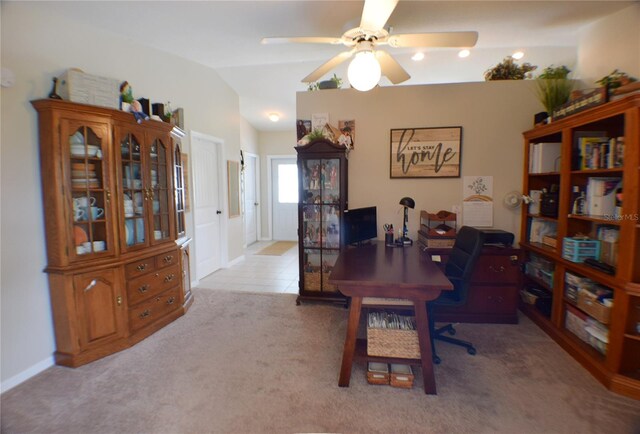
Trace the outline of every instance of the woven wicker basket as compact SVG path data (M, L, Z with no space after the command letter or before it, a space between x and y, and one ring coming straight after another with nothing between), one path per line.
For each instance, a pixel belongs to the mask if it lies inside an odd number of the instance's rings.
M369 356L390 357L416 359L420 359L420 351L417 331L413 330L401 330L372 328L367 327L367 352Z
M320 273L308 272L304 272L304 282L305 290L312 291L321 291L321 277Z
M323 291L332 292L337 292L338 289L336 285L329 283L329 278L330 272L325 272L322 274L323 278Z

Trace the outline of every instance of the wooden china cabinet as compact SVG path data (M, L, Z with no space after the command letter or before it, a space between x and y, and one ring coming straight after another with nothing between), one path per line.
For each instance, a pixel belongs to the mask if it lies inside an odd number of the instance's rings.
M347 186L348 164L345 147L322 139L296 148L299 179L298 227L300 272L298 306L302 300L315 300L346 304L346 297L340 293L335 285L328 282L328 277L344 244L340 236L341 232L342 215L348 204L347 197Z
M179 155L182 132L163 122L148 121L138 124L130 113L111 109L57 100L39 100L31 102L38 113L41 173L48 263L47 268L56 339L55 363L76 367L131 346L185 313L192 300L189 285L187 262L189 241L184 232L184 201L181 162L174 159Z

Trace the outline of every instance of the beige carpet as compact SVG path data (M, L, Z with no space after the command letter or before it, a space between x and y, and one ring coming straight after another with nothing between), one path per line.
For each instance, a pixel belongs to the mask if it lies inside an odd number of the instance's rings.
M299 244L297 242L289 241L278 241L266 247L255 253L257 255L263 255L280 256Z
M364 366L355 364L350 388L336 387L347 317L345 308L311 304L295 305L295 295L234 293L195 289L195 302L188 314L130 349L77 369L54 367L2 395L1 429L3 433L280 433L309 432L378 433L637 433L640 426L640 403L609 392L525 317L519 325L459 325L457 334L475 342L479 354L470 357L463 349L438 342L443 363L436 367L437 396L424 395L419 371L415 382L420 386L407 390L366 384Z

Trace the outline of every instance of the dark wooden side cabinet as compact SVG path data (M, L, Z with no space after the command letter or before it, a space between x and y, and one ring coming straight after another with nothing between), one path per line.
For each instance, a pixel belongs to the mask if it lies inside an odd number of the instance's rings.
M520 284L520 250L508 247L485 246L472 275L468 301L464 306L456 307L436 307L435 316L437 322L493 323L505 323L514 324L518 322L518 291ZM431 248L427 250L430 255L436 255L440 257L443 265L447 262L449 249L441 248Z
M345 147L326 140L315 140L306 145L296 147L299 178L298 233L300 270L298 305L304 300L323 301L346 304L346 297L339 292L336 286L328 281L329 275L344 245L341 235L341 227L343 212L348 207L347 192L348 161Z
M184 314L192 300L187 276L189 239L185 236L182 189L182 176L179 145L183 132L166 123L148 120L138 125L131 114L116 110L58 100L40 100L32 102L38 114L41 175L48 264L45 270L48 276L56 342L56 364L76 367L129 347Z

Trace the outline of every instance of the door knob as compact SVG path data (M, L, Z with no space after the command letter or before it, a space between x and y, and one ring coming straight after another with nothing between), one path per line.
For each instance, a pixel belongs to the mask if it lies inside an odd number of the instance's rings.
M222 213L222 211L218 210L217 209L216 214L218 214L218 215Z

